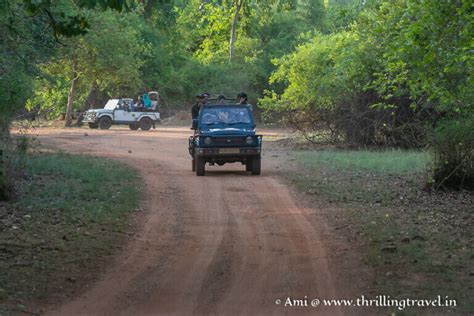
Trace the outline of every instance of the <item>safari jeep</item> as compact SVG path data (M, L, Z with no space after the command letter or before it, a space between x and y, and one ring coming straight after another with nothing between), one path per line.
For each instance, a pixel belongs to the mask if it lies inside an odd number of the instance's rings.
M154 129L156 123L160 122L160 114L157 110L158 103L157 100L152 100L150 109L138 108L134 107L133 103L133 99L124 98L122 99L110 99L106 104L103 109L93 109L85 112L82 122L87 123L91 129L92 128L109 129L113 123L114 124L128 125L130 129L135 130L139 128L143 130L149 130L152 126ZM150 92L150 98L152 98L152 92Z
M239 162L246 167L246 171L250 171L254 175L259 175L261 171L261 155L262 135L256 135L255 128L255 124L250 105L205 105L201 109L197 120L193 120L194 135L189 138L189 152L192 158L192 169L199 176L204 176L206 162L210 165L216 164L220 166L226 163L232 163Z

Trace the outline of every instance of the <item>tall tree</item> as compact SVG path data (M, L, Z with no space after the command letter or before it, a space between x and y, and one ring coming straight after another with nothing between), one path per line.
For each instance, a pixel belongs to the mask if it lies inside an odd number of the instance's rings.
M243 4L244 0L236 0L234 1L235 7L234 16L232 25L230 42L229 49L229 59L230 61L234 57L235 51L236 31L239 17L239 13Z
M75 96L77 87L77 83L79 79L78 73L77 70L77 57L75 53L73 53L72 58L72 77L70 89L68 94L68 98L66 110L65 125L66 127L70 127L72 125L72 121L73 103Z

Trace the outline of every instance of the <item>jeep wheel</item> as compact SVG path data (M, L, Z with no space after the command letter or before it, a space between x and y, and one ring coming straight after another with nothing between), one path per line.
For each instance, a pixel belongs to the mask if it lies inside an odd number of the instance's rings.
M247 171L252 171L252 159L250 158L248 158L245 164L246 170Z
M133 124L129 124L130 131L131 130L138 130L139 126L139 124L137 123L131 123Z
M147 117L141 119L139 124L141 129L144 130L150 130L151 126L152 128L153 123L151 119Z
M195 159L192 159L192 165L191 163L192 167L192 171L195 172L196 168L195 161Z
M89 128L93 129L97 129L98 128L98 124L96 123L88 123Z
M197 157L193 160L195 160L195 171L197 176L204 176L205 174L205 160L201 157Z
M252 159L251 167L252 175L260 175L261 171L261 158L260 156Z
M110 128L112 124L112 120L108 116L104 116L104 117L99 118L98 123L98 127L101 129L108 129Z

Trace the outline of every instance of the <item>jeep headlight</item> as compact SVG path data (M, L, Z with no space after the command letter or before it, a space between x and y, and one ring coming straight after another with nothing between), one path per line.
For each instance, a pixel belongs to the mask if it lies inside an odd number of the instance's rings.
M204 140L204 144L209 145L212 143L212 138L210 137L205 137Z
M252 144L254 142L254 138L251 136L249 136L245 138L245 142L248 144Z

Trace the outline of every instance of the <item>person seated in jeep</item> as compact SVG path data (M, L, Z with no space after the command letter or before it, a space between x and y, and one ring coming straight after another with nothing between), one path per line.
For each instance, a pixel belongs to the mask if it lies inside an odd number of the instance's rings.
M202 118L202 122L205 124L211 124L217 121L217 116L213 114L209 113L205 113Z
M240 92L237 96L238 105L239 104L247 104L248 100L247 94L244 92Z
M202 124L208 125L215 124L227 124L231 125L240 123L244 123L246 124L250 123L250 118L248 113L245 109L235 108L225 108L216 106L216 108L212 108L206 107L201 120Z
M227 99L226 99L225 95L221 95L223 94L219 95L217 99L219 105L220 104L226 104Z
M143 108L144 104L143 105L143 100L141 95L139 95L138 98L137 102L135 103L134 107L139 110Z
M218 115L220 122L227 124L231 121L230 111L220 111Z

